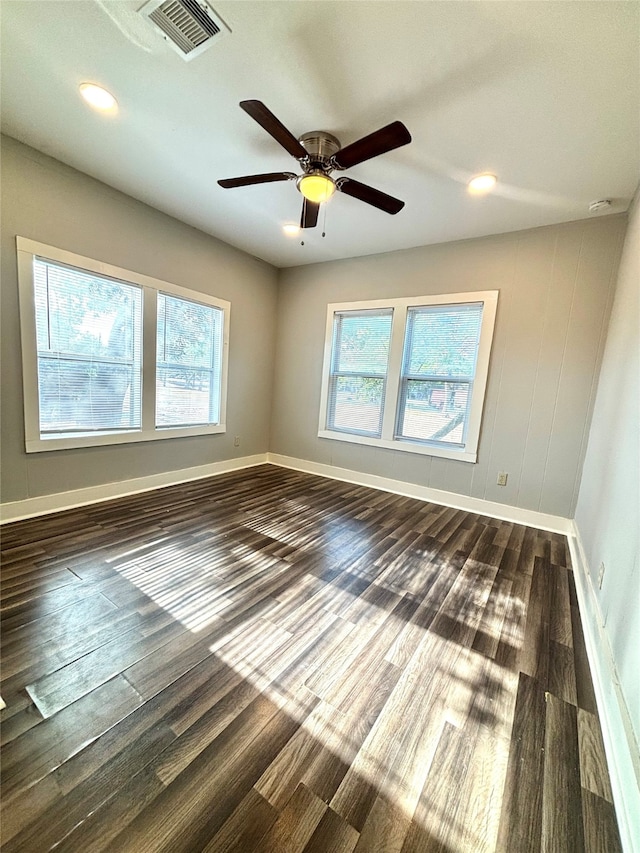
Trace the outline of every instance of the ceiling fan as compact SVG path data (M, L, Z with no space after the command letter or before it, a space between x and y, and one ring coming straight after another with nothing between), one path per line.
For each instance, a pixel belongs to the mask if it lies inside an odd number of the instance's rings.
M219 180L218 184L224 188L233 188L263 183L294 180L303 197L300 228L311 228L316 226L320 204L328 200L336 190L351 196L390 214L397 214L404 206L404 202L370 186L345 176L335 179L330 175L333 171L346 169L411 142L411 135L402 122L396 121L342 148L338 139L326 131L313 131L296 138L260 100L244 100L239 106L299 162L303 174L297 175L292 172L276 172Z

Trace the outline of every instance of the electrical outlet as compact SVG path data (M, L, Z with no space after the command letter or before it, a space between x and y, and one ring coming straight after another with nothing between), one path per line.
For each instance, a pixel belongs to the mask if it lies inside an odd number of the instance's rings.
M504 472L499 472L498 475L497 480L497 484L500 486L506 486L508 477L508 473Z
M602 588L605 571L605 566L603 562L602 561L599 568L598 581L598 586L600 590Z
M240 436L238 435L236 435L234 439L234 445L235 447L239 447L240 445Z

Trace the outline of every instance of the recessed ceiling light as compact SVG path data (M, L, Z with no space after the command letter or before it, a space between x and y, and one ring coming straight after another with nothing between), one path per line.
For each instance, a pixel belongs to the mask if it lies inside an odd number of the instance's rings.
M292 237L297 236L301 230L299 225L291 223L287 223L282 226L282 229L285 235Z
M103 88L95 84L86 82L79 85L80 92L85 101L96 109L108 112L117 110L117 101L113 95Z
M494 188L497 182L497 179L495 175L488 173L483 173L472 178L468 183L468 189L471 194L481 194L489 192Z

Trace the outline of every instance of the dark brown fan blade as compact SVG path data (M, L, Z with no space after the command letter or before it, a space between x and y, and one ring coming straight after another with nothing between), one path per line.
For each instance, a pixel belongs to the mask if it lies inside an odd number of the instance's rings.
M300 226L302 229L315 227L317 223L320 204L312 202L305 198L303 198L303 203Z
M403 123L398 120L380 129L341 149L333 158L333 162L342 168L348 168L372 158L407 144L411 142L411 135Z
M336 186L339 191L369 204L390 214L396 214L405 206L404 202L389 195L370 186L344 176L336 181Z
M282 172L276 173L269 173L218 180L218 184L224 188L232 188L264 183L280 181L290 180L296 177L294 173Z
M239 103L240 107L268 132L271 136L295 158L299 160L303 159L307 157L307 153L301 144L290 132L263 103L257 100L246 100Z

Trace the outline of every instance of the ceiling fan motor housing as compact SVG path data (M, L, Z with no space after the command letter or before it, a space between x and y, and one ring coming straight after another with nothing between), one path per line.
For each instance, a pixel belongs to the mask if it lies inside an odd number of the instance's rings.
M328 171L335 167L331 165L331 158L340 150L341 145L338 139L330 133L322 131L311 131L300 136L298 140L308 153L311 168L319 168L325 171Z

